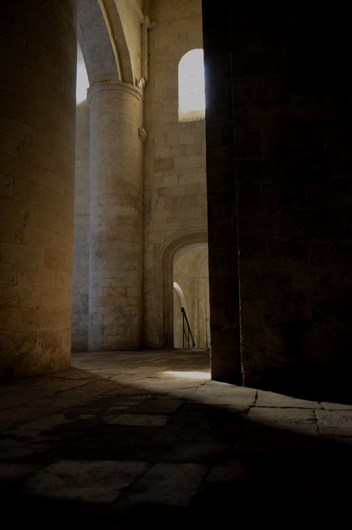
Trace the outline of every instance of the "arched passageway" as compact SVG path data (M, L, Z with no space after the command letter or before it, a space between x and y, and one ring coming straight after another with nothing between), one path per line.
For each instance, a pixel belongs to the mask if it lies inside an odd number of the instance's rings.
M175 253L173 267L174 297L173 314L174 312L174 347L179 348L192 346L198 348L210 348L209 315L209 284L208 261L208 246L204 243L184 247ZM187 325L185 323L185 316L189 324L193 341L188 341Z

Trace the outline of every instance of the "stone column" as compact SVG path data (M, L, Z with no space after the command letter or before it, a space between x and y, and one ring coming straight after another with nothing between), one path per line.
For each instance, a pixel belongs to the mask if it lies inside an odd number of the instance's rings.
M75 133L76 25L76 4L74 0L55 2L48 0L26 2L13 0L2 5L0 31L2 46L0 76L1 89L0 108L0 368L0 378L4 379L36 376L69 367L71 357L72 267L73 212Z
M97 84L89 89L88 96L91 108L90 203L89 307L89 351L105 350L139 349L141 343L141 334L143 242L143 188L142 184L143 148L140 132L142 127L143 105L141 92L129 85L117 81Z

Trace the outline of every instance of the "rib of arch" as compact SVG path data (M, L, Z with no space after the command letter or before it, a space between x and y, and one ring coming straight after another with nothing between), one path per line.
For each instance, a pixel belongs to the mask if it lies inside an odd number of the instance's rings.
M134 80L132 63L125 34L123 21L116 4L114 0L77 0L77 37L86 66L88 78L90 85L103 81L115 79L133 85ZM92 26L94 26L94 32L90 31Z

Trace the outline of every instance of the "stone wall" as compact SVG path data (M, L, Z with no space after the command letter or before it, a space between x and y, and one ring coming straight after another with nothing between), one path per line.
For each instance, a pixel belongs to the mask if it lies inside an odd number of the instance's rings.
M197 0L177 0L170 2L157 0L152 3L149 15L152 25L149 34L149 78L145 93L145 127L148 135L145 145L145 245L144 290L144 346L149 347L160 347L172 344L172 316L170 324L170 315L173 310L172 274L164 273L172 269L174 254L171 250L168 254L169 263L165 261L165 252L172 247L185 246L191 241L196 244L207 229L206 186L205 167L205 125L204 120L183 123L178 121L178 64L183 55L190 50L203 47L201 20L201 2Z
M90 111L88 102L84 101L77 106L76 129L76 161L75 184L75 211L74 234L74 266L72 332L72 349L75 351L84 351L88 349L88 318L89 310L88 306L89 298L88 294L89 288L89 198L90 154Z
M206 147L208 214L209 268L210 325L212 350L211 371L213 379L239 384L243 381L240 345L240 326L237 225L236 188L233 146L233 119L231 78L232 74L231 55L231 36L228 30L229 16L229 7L225 1L220 10L210 1L203 3L204 58L206 75Z
M220 186L223 190L233 189L223 206L234 242L236 233L231 212L237 212L237 233L239 264L241 343L244 384L289 392L330 397L348 392L352 342L350 320L352 300L352 276L350 264L352 245L351 220L351 69L351 35L346 22L348 14L335 7L302 3L278 5L274 2L221 2L227 17L220 16L211 1L205 0L202 5L205 13L205 56L213 66L209 83L212 99L209 103L208 158L209 162L208 181L211 192ZM218 269L226 265L225 251L228 245L227 230L221 232L212 212L220 209L219 196L209 194L209 260ZM225 300L225 307L229 307L228 288L211 267L210 284L211 296ZM229 139L224 148L225 160L229 160L227 151L233 143L234 161L219 176L213 159L221 153L220 137ZM233 130L227 120L217 128L215 115L221 110L220 100L227 105ZM228 324L219 307L213 306L212 323ZM236 266L234 262L232 288L237 305ZM239 326L236 317L232 327ZM218 82L216 91L210 88Z
M70 0L53 3L48 0L29 2L10 2L3 5L0 23L0 34L2 50L2 65L0 71L1 95L0 103L1 133L0 162L1 166L0 221L0 376L4 378L34 376L66 368L70 365L71 341L73 210L75 137L76 17L75 2Z
M122 3L117 3L126 41L117 40L123 70L129 72L126 64L130 61L136 75L145 74L147 78L144 94L144 119L139 142L144 150L144 166L142 170L144 185L143 197L129 205L132 195L127 189L129 179L133 179L135 157L128 162L127 154L135 143L133 126L126 137L119 137L124 131L124 125L113 124L114 136L111 127L99 125L97 115L92 117L92 100L90 104L90 134L88 128L88 111L82 106L78 108L77 133L75 254L75 274L73 304L73 349L160 347L173 346L173 264L175 251L188 245L205 244L207 225L205 163L205 119L181 123L178 119L178 64L184 54L193 48L202 48L201 2L178 0L174 2L153 1L149 13L150 24L148 32L148 64L144 63L145 46L138 50L138 12ZM142 229L144 234L144 253L143 278L139 275L140 264L133 245L138 245L139 234ZM99 339L93 344L103 327L109 334L114 327L122 334L118 342ZM92 152L96 149L96 125L106 133L99 153ZM112 209L116 210L116 219L103 229L107 222L105 216L112 216ZM104 201L100 196L102 186L110 190ZM112 120L117 111L112 97L110 103ZM200 334L205 335L208 315L204 309L205 320ZM88 77L94 80L94 58L88 63L93 70ZM96 164L101 167L98 180L93 174ZM139 298L140 282L143 282L143 303ZM115 146L107 163L108 145ZM132 211L134 207L142 219L133 218ZM117 252L113 257L112 245L118 245ZM103 263L103 254L108 257L108 262ZM126 337L129 329L131 334L131 340ZM141 312L143 321L141 330L140 316ZM198 308L195 300L191 307ZM132 224L136 233L131 232Z

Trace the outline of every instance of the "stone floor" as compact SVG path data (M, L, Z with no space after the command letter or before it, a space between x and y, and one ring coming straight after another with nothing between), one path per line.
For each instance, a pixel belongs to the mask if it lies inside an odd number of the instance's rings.
M66 371L30 380L8 383L0 385L0 477L2 522L9 521L2 528L26 528L30 525L46 530L67 529L118 530L146 527L160 528L217 528L222 525L233 528L239 525L268 524L276 528L333 524L336 529L351 523L352 494L352 404L310 401L276 393L211 381L209 370L209 351L158 350L137 352L79 353L73 355L71 368Z

